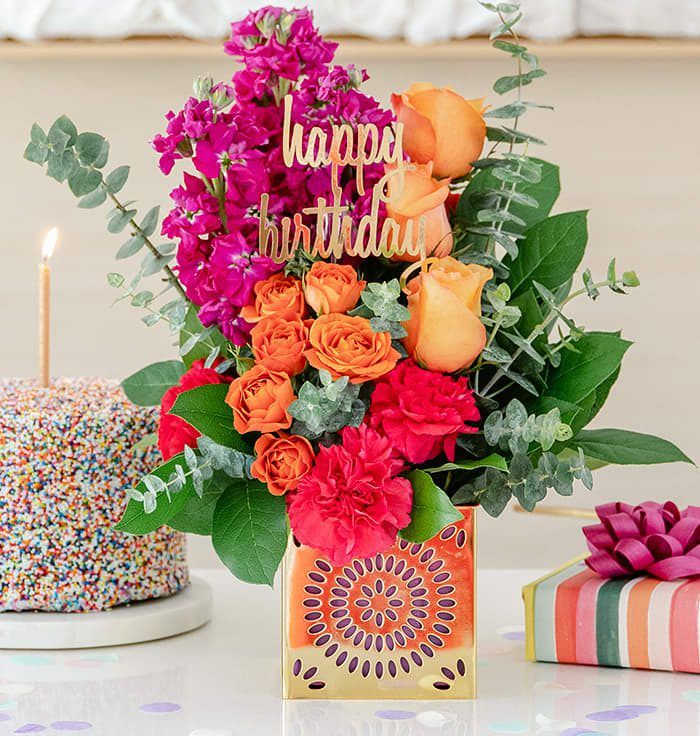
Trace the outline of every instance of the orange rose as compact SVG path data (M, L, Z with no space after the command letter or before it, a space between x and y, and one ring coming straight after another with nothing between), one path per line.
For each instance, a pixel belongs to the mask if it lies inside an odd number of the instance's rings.
M312 265L304 280L304 291L307 303L317 314L340 313L349 311L356 305L365 286L367 281L358 280L356 270L351 266L319 261Z
M459 371L470 366L483 349L486 341L485 329L479 318L481 314L481 295L484 284L493 277L493 270L474 264L466 265L450 257L429 261L420 274L408 282L408 306L411 316L404 326L408 334L403 343L408 353L421 365L431 370L448 373Z
M287 313L286 315L274 314L263 318L254 326L251 332L251 345L256 362L273 371L281 372L293 376L303 371L306 365L306 360L304 352L308 345L308 321L304 321L296 314Z
M434 162L434 176L458 178L468 173L472 168L471 164L480 157L486 134L486 127L483 117L483 99L467 100L449 88L437 88L428 83L416 83L400 95L392 94L391 101L399 123L404 123L403 149L415 163Z
M412 241L415 245L419 235L421 217L424 218L426 257L431 255L442 257L449 255L453 246L453 237L446 211L445 202L449 194L448 180L437 181L432 178L432 162L425 165L414 165L406 169L403 175L403 187L400 175L391 176L388 181L388 200L386 204L387 214L400 225L399 242L403 242L407 222L412 222ZM420 255L412 256L406 253L392 256L393 260L410 261L420 260Z
M296 397L290 380L286 374L268 370L264 365L256 365L231 383L225 402L233 409L234 427L241 434L252 431L269 432L288 428L293 420L287 410Z
M337 314L322 315L313 322L309 335L311 348L305 352L309 363L316 368L328 370L334 379L347 375L352 383L361 383L379 378L393 369L401 355L392 347L390 333L373 331L368 320L364 318Z
M270 493L277 496L295 490L300 480L311 470L314 460L314 453L310 442L302 436L280 433L280 435L263 434L256 442L254 448L257 459L251 464L250 472L253 477L266 484Z
M267 315L291 312L304 317L305 305L301 281L297 278L290 276L286 276L282 273L278 273L257 283L254 288L255 299L254 304L243 307L240 314L248 323L255 323Z

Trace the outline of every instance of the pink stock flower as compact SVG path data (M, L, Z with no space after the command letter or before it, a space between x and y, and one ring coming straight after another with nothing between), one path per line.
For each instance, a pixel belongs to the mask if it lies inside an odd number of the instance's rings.
M372 395L368 419L371 426L387 437L398 453L410 463L419 464L434 458L443 452L450 460L454 459L456 441L459 435L476 432L480 415L466 377L453 377L421 368L408 359L397 364L395 369L377 381Z
M398 531L409 524L413 492L410 482L405 478L396 476L402 470L402 462L394 456L391 443L368 426L343 428L340 444L320 448L313 468L300 482L296 491L287 496L289 518L293 533L299 541L321 551L335 564L342 564L356 557L364 557L385 551L395 542Z
M604 577L611 578L632 576L645 573L666 581L700 575L700 507L690 506L682 511L670 500L662 504L650 501L634 506L621 502L613 502L597 506L596 511L601 523L584 527L583 531L591 554L585 561L589 568Z
M166 134L154 136L153 147L160 154L159 167L167 175L178 159L189 158L198 176L185 173L183 184L172 191L173 208L163 221L162 233L178 242L176 269L189 298L202 309L200 315L239 343L246 338L248 326L237 316L256 281L281 268L254 257L258 247L259 206L262 193L271 193L268 217L278 225L282 217L294 215L321 197L332 200L330 167L315 169L297 164L287 168L282 157L283 111L280 94L288 92L292 97L292 122L300 122L306 130L319 125L330 134L333 123L372 123L381 128L395 120L392 113L358 88L368 75L354 67L330 66L337 44L325 41L315 28L309 11L269 7L250 13L244 20L233 24L231 37L224 50L240 59L244 67L233 75L233 86L213 85L206 99L189 98L180 112L168 112ZM384 173L381 164L364 167L365 195L358 194L354 171L342 172L342 204L348 207L348 215L356 224L370 209L372 187ZM314 230L316 225L309 217L308 225ZM386 213L382 203L380 217Z

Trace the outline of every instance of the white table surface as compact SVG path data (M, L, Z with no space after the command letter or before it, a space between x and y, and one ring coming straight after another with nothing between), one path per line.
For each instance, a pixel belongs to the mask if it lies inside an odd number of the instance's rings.
M209 581L214 590L214 621L190 634L145 644L91 650L36 652L0 651L0 736L18 733L83 733L95 736L368 736L462 736L502 734L645 736L688 736L700 734L700 679L694 675L526 662L524 658L523 612L519 588L542 574L537 570L483 570L478 577L478 699L474 701L367 701L363 702L281 701L279 591L239 584L224 571L196 570L197 575ZM617 705L652 706L635 717L613 722Z

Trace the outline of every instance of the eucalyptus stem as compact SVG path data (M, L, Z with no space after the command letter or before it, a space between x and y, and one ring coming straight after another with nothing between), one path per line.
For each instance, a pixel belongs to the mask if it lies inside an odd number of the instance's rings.
M157 248L133 218L132 216L129 221L134 233L143 239L144 243L155 258L163 258ZM162 269L165 273L168 280L171 284L185 300L189 301L185 292L177 277L170 267L166 264ZM118 210L123 213L127 212L126 208L121 202L108 188L103 181L101 186Z
M586 288L582 288L575 291L570 294L558 305L557 309L552 309L546 317L537 325L533 329L530 334L526 339L527 344L530 345L544 332L551 323L559 319L562 308L576 298L587 293L592 289L620 286L624 283L622 279L617 279L613 280L607 279L604 281L595 283ZM518 347L505 366L501 366L484 388L481 395L485 397L489 396L488 391L502 378L524 351L524 347Z

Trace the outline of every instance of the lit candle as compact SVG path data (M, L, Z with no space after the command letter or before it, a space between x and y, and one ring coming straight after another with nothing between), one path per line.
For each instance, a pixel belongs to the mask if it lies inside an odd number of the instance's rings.
M54 250L58 235L58 230L55 226L49 230L43 242L41 261L39 265L39 375L40 385L45 388L49 386L50 378L49 356L50 350L50 275L49 260Z

